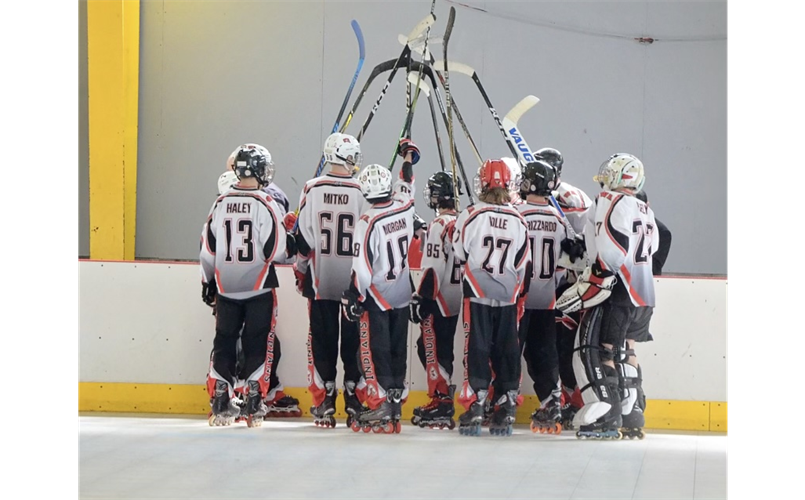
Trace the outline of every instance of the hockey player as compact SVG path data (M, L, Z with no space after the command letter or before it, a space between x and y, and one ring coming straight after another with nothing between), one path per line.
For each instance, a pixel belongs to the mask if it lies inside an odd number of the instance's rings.
M479 202L463 211L456 222L453 240L453 248L456 258L465 261L463 283L463 322L465 334L465 375L459 401L468 411L459 418L461 434L479 435L483 417L483 411L491 380L490 365L495 375L495 395L494 410L489 424L491 434L511 435L519 389L521 366L517 327L518 317L518 299L527 291L526 268L529 261L529 244L527 228L521 214L510 205L510 170L503 160L488 160L480 167L476 181Z
M281 356L281 345L279 337L275 336L275 341L271 347L273 352L266 354L273 357L273 368L269 388L264 401L268 409L267 417L301 417L298 400L284 393L284 388L278 376L278 369ZM280 210L279 215L287 231L293 226L295 220L293 214L288 212L288 200L285 194L273 180L273 170L269 182L261 187L262 191L269 195L277 204ZM234 161L238 151L242 146L238 146L229 156L227 160L227 171L219 177L219 194L222 188L230 187L238 180L234 172ZM295 260L293 255L277 256L276 264L291 264ZM241 379L236 387L236 391L241 397L245 387ZM244 146L256 146L252 143L247 143ZM237 420L245 419L245 413ZM242 357L239 350L239 360Z
M573 344L581 315L577 312L565 315L561 313L556 319L560 324L557 333L557 351L559 363L559 371L562 388L562 424L564 429L573 429L572 421L575 414L583 404L573 370L572 360L573 356ZM546 147L534 152L535 157L544 161L553 166L557 174L557 185L552 193L580 241L582 241L592 201L582 190L562 180L563 154L554 148ZM560 296L570 286L576 281L577 273L582 271L586 266L586 258L572 257L566 253L561 255L556 274L557 280L556 297ZM575 248L584 248L576 243Z
M583 243L568 239L566 230L558 210L550 204L548 198L556 187L557 177L555 169L545 161L537 160L528 164L523 168L520 186L520 197L525 203L515 206L523 217L528 228L532 261L529 290L525 301L524 314L519 324L519 336L528 372L534 383L534 389L541 405L532 415L531 429L535 432L559 433L562 429L561 419L562 393L559 381L558 358L556 342L556 316L554 308L556 299L555 270L563 250L574 255L583 254Z
M202 297L206 303L216 305L216 331L213 350L211 375L216 381L208 384L213 414L210 418L210 425L229 425L241 411L233 401L236 378L236 342L241 338L244 358L243 369L246 381L246 414L249 427L260 426L268 410L263 402L274 366L271 346L274 342L276 319L276 303L274 290L278 285L274 264L279 255L293 255L293 240L288 238L280 221L279 206L259 188L270 182L274 172L270 153L261 145L245 144L235 154L235 172L240 181L216 199L202 230L200 257L202 276Z
M412 297L410 307L410 320L420 326L420 335L417 341L417 353L426 373L430 403L414 409L412 421L414 425L453 429L455 425L453 418L455 410L453 400L455 388L452 382L454 356L453 345L461 303L461 289L462 267L453 255L451 235L454 229L456 217L455 193L452 173L438 172L429 178L424 191L424 196L429 208L437 211L437 215L429 227L425 239L425 249L422 264L422 277L418 288ZM458 193L462 194L460 180L456 179L458 183Z
M342 294L349 286L352 263L354 234L357 221L368 205L362 194L360 185L352 175L354 169L360 168L361 156L360 143L348 134L332 133L324 144L324 156L329 168L329 173L306 182L300 197L298 222L299 240L299 253L295 267L298 291L309 300L308 373L308 382L313 404L311 410L315 425L330 428L335 427L336 376L339 353L339 325L341 338L340 355L344 368L344 406L348 416L347 426L362 408L354 391L360 377L357 355L358 349L358 324L346 320L340 312Z
M659 243L653 210L634 196L641 190L645 180L643 164L634 155L617 153L603 163L596 178L604 190L597 196L594 208L594 223L586 226L587 253L594 258L592 265L557 301L557 307L568 312L586 308L575 343L578 354L574 358L575 375L582 389L584 405L574 417L574 423L579 429L576 436L600 439L619 439L622 435L621 426L629 437L642 437L644 398L642 388L642 375L634 351L634 342L646 337L655 302L652 257Z
M399 180L392 192L392 174L386 167L375 164L369 165L362 170L358 177L363 195L371 205L359 220L355 234L351 284L342 297L344 315L351 321L359 321L360 335L359 348L362 377L360 385L360 396L365 407L351 424L353 431L399 433L402 403L407 391L405 385L407 349L408 309L411 296L411 285L407 254L414 230L413 174L412 167L418 160L420 155L416 146L409 139L403 139L399 145L398 152L404 159Z

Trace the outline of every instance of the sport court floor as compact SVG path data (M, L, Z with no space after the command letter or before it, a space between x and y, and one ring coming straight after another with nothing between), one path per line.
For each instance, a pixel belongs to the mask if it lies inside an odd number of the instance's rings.
M482 437L461 437L457 431L420 429L405 422L400 436L354 433L339 420L337 429L317 429L308 418L267 420L260 429L249 429L243 423L220 429L209 427L204 416L180 416L84 413L79 415L79 499L217 499L280 498L350 499L399 498L440 499L444 498L659 499L723 499L727 497L727 434L719 433L648 430L645 440L602 442L577 440L572 432L556 436L532 434L526 425L516 426L513 437L492 437L485 428Z

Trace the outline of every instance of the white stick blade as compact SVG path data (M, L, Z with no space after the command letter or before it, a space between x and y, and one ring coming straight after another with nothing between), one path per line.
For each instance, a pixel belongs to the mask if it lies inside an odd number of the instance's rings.
M408 74L407 79L409 83L415 87L417 86L417 81L419 78L419 74L416 72L412 72ZM419 87L423 93L424 92L426 96L430 96L430 88L424 80L423 78L419 82Z
M536 96L528 95L515 105L504 117L504 121L509 121L516 125L519 121L520 118L540 101Z
M468 76L472 77L475 72L473 68L465 64L453 61L448 61L448 70L452 72L456 72L464 74ZM444 68L444 61L435 61L433 64L434 67L439 68Z
M409 34L407 38L407 43L415 40L423 34L429 27L433 25L436 19L433 14L430 14L423 19L423 20L419 22L413 30Z

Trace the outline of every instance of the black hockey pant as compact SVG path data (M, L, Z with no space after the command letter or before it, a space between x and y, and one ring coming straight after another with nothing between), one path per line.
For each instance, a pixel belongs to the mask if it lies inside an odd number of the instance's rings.
M371 408L377 408L385 399L385 391L389 389L404 389L407 364L407 350L408 308L404 308L381 311L372 307L365 310L359 322L359 358L361 370L365 384L358 392L359 399Z
M344 382L353 382L357 384L360 378L360 373L358 363L358 324L347 320L341 312L341 302L332 300L309 300L309 315L310 325L308 343L308 358L309 390L312 396L314 406L320 405L323 401L326 394L325 382L335 382L337 374L337 364L339 353L339 324L341 336L340 353L344 368Z
M420 336L417 341L417 350L419 358L426 372L429 397L433 397L436 392L447 395L453 372L454 352L454 338L459 316L444 317L438 309L432 314L427 316L420 324Z
M541 402L553 394L558 397L559 393L559 376L557 346L557 328L554 310L526 309L519 326L520 345L529 375L532 379L535 392Z

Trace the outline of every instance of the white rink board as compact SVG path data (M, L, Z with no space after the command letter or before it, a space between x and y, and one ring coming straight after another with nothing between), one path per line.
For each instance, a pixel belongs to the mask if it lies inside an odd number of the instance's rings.
M201 302L199 265L194 263L80 261L79 290L79 381L175 384L204 384L214 332L214 319L209 308ZM644 387L649 399L727 401L726 378L726 279L659 278L656 285L657 303L651 328L655 341L637 346L644 373ZM308 329L306 301L294 291L291 267L282 266L277 269L281 286L278 290L279 312L277 332L283 352L277 373L285 387L307 387L306 348ZM409 356L408 380L411 390L426 390L425 375L416 355L415 343L419 326L411 325L408 342ZM454 383L459 385L463 377L463 334L458 331L455 342ZM533 394L530 378L524 370L523 393ZM339 365L339 386L343 371Z

